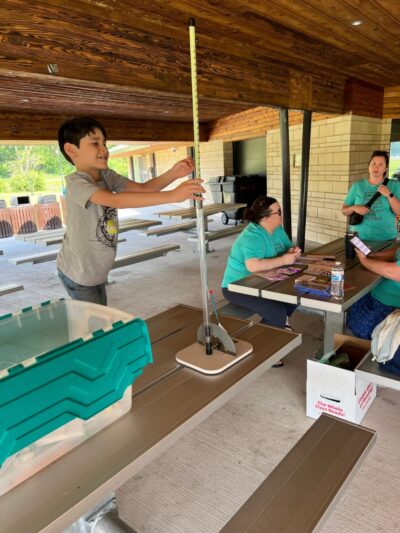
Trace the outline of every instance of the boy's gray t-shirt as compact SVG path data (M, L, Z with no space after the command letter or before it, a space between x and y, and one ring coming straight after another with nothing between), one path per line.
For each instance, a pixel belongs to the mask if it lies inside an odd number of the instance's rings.
M118 216L117 209L94 204L90 202L90 198L98 189L104 189L115 192L123 192L129 180L110 169L101 171L102 180L97 182L87 173L78 171L66 177L66 192L67 226L63 242L57 258L57 268L76 283L86 286L92 286L104 283L113 264L116 255L118 236Z

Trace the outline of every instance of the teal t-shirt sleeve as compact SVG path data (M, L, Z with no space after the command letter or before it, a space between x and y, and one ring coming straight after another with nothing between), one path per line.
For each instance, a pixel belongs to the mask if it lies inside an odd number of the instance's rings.
M355 190L354 185L352 185L346 196L344 201L344 205L350 206L351 205L355 205Z
M388 184L388 187L391 191L396 197L396 198L400 200L400 182L396 180L390 180Z

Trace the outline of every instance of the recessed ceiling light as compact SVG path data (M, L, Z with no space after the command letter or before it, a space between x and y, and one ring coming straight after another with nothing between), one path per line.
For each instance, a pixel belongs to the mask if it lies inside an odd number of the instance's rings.
M26 98L25 98L20 101L24 102L29 102L30 100Z
M351 25L354 26L359 26L363 24L363 21L361 20L355 20L351 22Z
M49 73L52 74L57 74L58 72L58 65L56 64L47 64L47 68Z

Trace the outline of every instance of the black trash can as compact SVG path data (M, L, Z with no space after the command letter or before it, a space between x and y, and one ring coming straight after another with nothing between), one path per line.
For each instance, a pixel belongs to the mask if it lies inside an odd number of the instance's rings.
M266 194L266 177L258 175L238 175L234 176L226 176L222 183L223 203L246 203L247 207L250 207L254 200L258 197ZM228 224L230 218L236 221L242 220L244 208L240 208L232 211L223 211L221 219L224 224Z

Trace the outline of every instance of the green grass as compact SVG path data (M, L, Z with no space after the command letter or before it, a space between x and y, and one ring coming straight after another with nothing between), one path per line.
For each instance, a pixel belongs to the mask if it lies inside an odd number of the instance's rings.
M36 204L39 196L47 195L52 194L56 194L58 201L58 197L62 192L64 182L63 179L58 176L50 176L46 177L46 181L45 190L33 193L32 194L28 192L24 191L16 191L0 192L0 199L6 200L6 205L10 207L10 200L12 196L21 195L29 195L31 198L31 204Z

